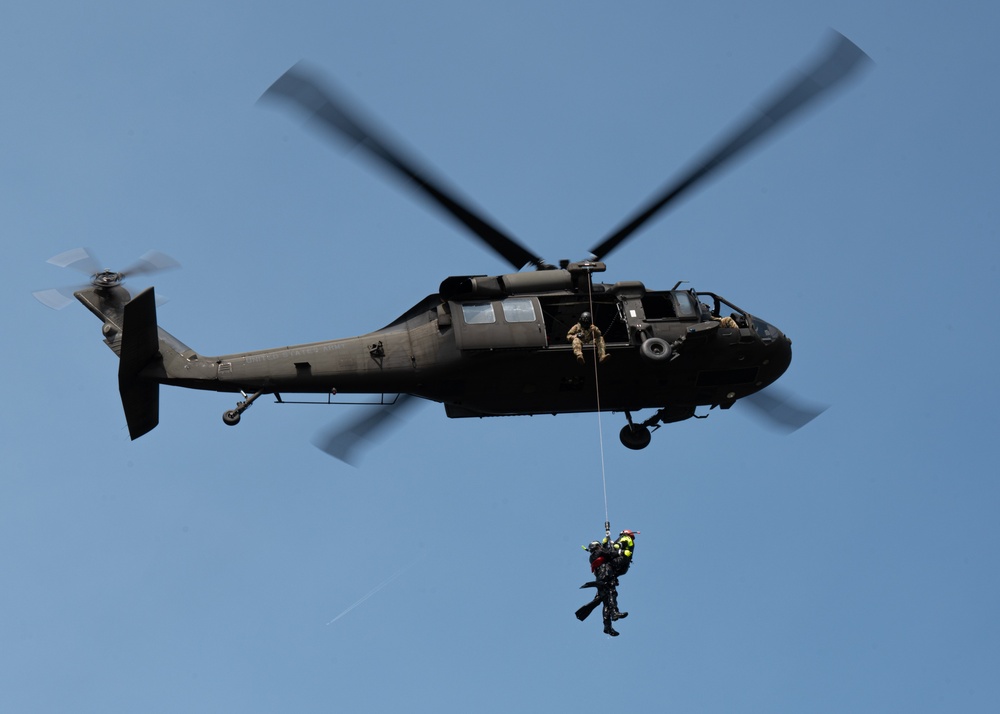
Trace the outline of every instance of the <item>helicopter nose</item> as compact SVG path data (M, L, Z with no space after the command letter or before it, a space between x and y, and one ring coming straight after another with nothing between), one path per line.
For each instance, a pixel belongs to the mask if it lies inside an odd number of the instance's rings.
M787 369L791 361L791 340L780 330L775 326L759 318L754 317L754 328L760 340L765 345L766 355L760 375L760 381L765 385L772 383L778 379Z
M790 364L792 355L791 344L791 340L785 335L775 328L774 331L774 336L768 348L769 356L768 360L766 381L770 383L774 382L786 371Z

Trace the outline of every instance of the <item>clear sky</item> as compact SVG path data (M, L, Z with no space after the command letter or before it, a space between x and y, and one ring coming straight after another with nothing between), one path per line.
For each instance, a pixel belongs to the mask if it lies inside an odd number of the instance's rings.
M548 711L971 712L995 708L1000 660L997 425L999 331L987 322L998 277L998 7L995 2L857 2L285 2L252 11L245 2L8 2L0 13L3 110L0 114L0 222L5 250L0 549L0 710L7 712ZM578 258L820 47L830 27L850 37L875 60L869 71L784 133L671 210L608 258L607 281L638 280L661 290L685 279L773 322L794 339L794 360L781 386L830 409L792 436L767 430L742 407L662 428L642 453L619 445L620 414L449 421L440 405L427 404L354 468L330 458L309 443L317 432L363 407L289 406L262 397L234 429L221 423L232 395L164 388L159 428L130 443L118 397L116 358L101 342L100 323L80 305L52 312L32 299L32 290L75 284L81 276L45 263L54 254L84 245L115 269L156 248L184 267L155 277L161 325L205 355L357 335L385 325L452 275L507 272L507 265L357 155L325 140L285 107L255 103L269 84L300 59L326 73L502 226L550 261ZM612 529L640 529L634 567L622 581L619 604L631 613L614 640L572 614L588 597L585 544L604 531L604 472Z

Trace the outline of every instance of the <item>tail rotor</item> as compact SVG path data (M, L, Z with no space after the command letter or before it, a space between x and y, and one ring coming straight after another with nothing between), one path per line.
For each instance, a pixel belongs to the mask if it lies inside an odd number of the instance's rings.
M180 267L178 262L162 252L150 251L141 256L134 264L122 271L115 271L101 267L99 262L86 248L76 248L51 257L47 262L62 268L69 268L80 272L89 277L89 283L70 287L45 289L33 292L33 296L41 303L53 309L62 309L74 302L73 295L76 291L88 287L103 289L111 288L121 285L125 278L130 276L153 273Z

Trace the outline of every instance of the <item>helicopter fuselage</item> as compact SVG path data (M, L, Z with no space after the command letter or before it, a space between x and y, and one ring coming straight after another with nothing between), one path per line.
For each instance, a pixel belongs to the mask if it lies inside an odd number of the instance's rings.
M694 416L696 406L730 408L738 399L761 390L779 378L791 361L791 341L776 328L713 293L682 290L651 291L640 282L592 283L584 271L562 269L488 277L484 276L448 278L438 293L428 296L386 327L361 336L220 356L202 356L159 327L157 353L135 376L140 381L214 391L282 395L319 395L334 404L340 394L407 394L442 403L451 418L658 409L660 422L677 421ZM91 288L76 295L105 321L105 341L121 356L122 335L142 326L130 324L128 293L116 286L114 295L101 288ZM591 313L604 338L608 360L597 365L592 345L586 345L584 365L576 359L566 334L584 311ZM718 315L723 308L731 310L728 319Z

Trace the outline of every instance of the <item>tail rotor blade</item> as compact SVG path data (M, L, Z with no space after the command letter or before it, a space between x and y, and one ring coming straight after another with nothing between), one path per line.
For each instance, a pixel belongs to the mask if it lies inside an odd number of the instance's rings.
M55 310L61 310L74 302L74 299L65 293L68 291L72 294L68 289L64 290L54 289L47 289L45 290L35 291L32 293L35 298L44 305Z
M83 273L90 278L90 283L73 287L46 289L33 292L33 296L40 302L50 308L59 310L74 302L73 293L91 286L105 288L119 285L126 276L153 273L180 267L178 262L166 254L156 251L150 251L145 254L131 267L119 273L103 268L89 251L83 248L76 248L51 257L47 262L62 268L69 268Z
M141 274L148 274L177 268L181 267L179 263L171 257L161 252L151 250L141 256L137 262L122 272L122 277Z
M47 262L62 268L70 268L78 271L90 276L95 274L102 269L95 258L86 249L81 247L66 251L50 258Z

